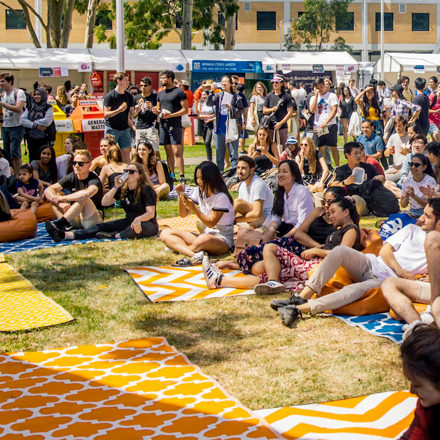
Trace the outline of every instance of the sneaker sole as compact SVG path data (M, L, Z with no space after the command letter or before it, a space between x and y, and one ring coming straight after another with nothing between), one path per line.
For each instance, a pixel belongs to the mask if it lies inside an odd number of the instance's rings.
M258 295L272 295L284 292L287 290L284 286L272 287L262 284L258 284L254 289L255 293Z

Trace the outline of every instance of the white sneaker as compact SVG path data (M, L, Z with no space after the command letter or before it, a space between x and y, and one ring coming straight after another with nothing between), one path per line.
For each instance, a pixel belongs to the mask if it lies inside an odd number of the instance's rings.
M220 287L221 282L222 274L219 268L211 264L207 255L205 255L202 261L203 271L205 279L208 289L212 290Z
M195 254L194 255L191 259L191 261L193 264L197 264L202 263L203 258L207 255L205 251L200 251Z
M259 284L255 286L254 290L257 295L270 295L280 293L286 291L286 289L284 285L276 281L271 280L266 283Z
M426 323L420 320L416 320L418 321L413 321L412 323L406 324L402 326L402 329L404 332L402 339L403 342L412 332L416 326L423 324L425 324Z
M431 305L428 305L426 310L420 314L420 317L423 322L429 325L433 323L434 323L434 318L431 312Z

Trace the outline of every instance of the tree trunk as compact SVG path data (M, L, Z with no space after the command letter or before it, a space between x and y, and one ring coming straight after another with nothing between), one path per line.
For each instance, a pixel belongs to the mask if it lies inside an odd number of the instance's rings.
M66 48L68 47L68 44L70 33L72 26L72 18L75 0L66 0L65 6L64 9L64 19L62 32L61 39L61 47Z
M182 12L183 19L181 37L181 50L192 50L192 39L193 17L193 10L194 0L183 0L183 14Z
M50 37L50 41L51 47L57 48L61 46L61 27L62 13L64 8L65 0L48 0L48 18L47 20Z
M224 50L233 50L235 46L235 32L236 14L231 15L233 16L228 17L225 21L225 37Z
M86 27L84 43L84 48L92 48L94 40L94 30L97 10L100 0L89 0L87 10L86 12L87 16L86 23Z
M22 8L24 13L24 19L26 23L26 25L30 33L33 43L36 48L41 48L41 42L39 41L34 29L33 24L31 20L27 3L23 0L18 0L18 2ZM4 2L1 3L5 5L6 6L8 6L3 3Z

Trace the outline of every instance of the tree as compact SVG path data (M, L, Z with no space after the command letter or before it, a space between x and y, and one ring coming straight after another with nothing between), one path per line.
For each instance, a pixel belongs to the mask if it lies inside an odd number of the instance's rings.
M336 31L336 23L343 25L348 22L351 16L347 9L353 0L304 0L304 13L293 24L286 42L286 48L298 47L298 45L305 45L308 50L322 50L323 45L329 43L331 33ZM335 43L336 47L341 47L341 44L345 44L345 40L340 36Z

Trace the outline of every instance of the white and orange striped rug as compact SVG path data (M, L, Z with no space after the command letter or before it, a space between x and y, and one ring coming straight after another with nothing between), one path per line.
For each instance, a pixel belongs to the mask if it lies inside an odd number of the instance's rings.
M194 266L182 268L166 266L146 266L127 269L127 271L133 279L136 284L148 299L153 302L178 301L187 301L201 299L254 294L254 290L246 290L230 288L208 289L203 274L202 266ZM237 270L228 271L222 271L226 277L241 277L245 276L241 271Z
M198 234L200 233L197 227L197 222L198 218L194 215L190 215L186 217L175 217L160 219L158 220L158 224L161 230L165 228L169 228L188 231Z
M417 398L408 392L402 391L374 394L362 397L323 403L256 411L254 413L264 418L273 428L287 439L330 440L380 440L395 439L408 428L413 419Z

